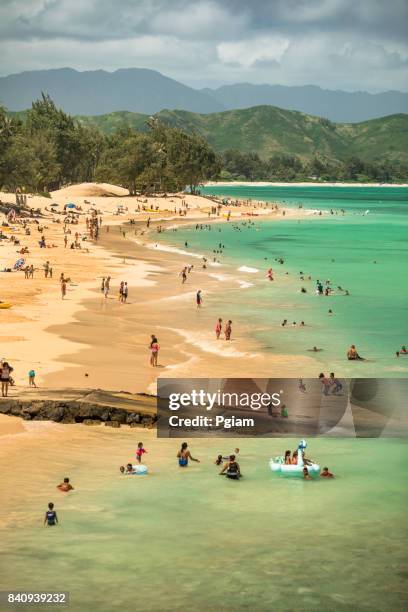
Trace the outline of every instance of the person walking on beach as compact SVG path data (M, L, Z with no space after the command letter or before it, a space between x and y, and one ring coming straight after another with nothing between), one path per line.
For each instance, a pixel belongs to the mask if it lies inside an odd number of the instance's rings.
M68 238L66 234L64 237L64 248L67 248Z
M120 302L123 302L123 291L124 283L125 282L121 281L119 289L119 298L118 298Z
M123 300L122 298L123 303L125 303L127 302L128 294L128 286L127 282L125 282L123 287L122 296Z
M226 325L225 328L225 340L229 340L228 341L231 339L232 327L232 322L233 321L229 320Z
M61 295L63 301L66 295L67 287L67 282L65 278L63 278L61 282Z
M216 339L218 340L220 337L222 330L222 320L223 319L219 318L216 324L215 329Z
M101 287L101 292L104 293L105 287L105 277L102 278Z
M29 382L29 387L33 387L36 388L35 378L36 374L34 370L32 369L31 369L28 374Z
M8 389L11 382L11 374L13 369L6 360L0 364L0 375L1 389L2 397L8 397Z
M44 526L54 526L58 524L58 519L56 511L54 509L54 505L51 501L48 505L48 509L45 514L44 522Z
M196 302L197 308L201 308L203 300L202 299L201 290L198 290L196 296Z
M188 268L184 267L180 275L182 279L182 284L184 284L186 282L187 278L187 269Z
M151 352L150 361L151 366L156 367L157 367L158 363L158 358L159 346L158 341L155 335L153 333L151 336L151 341L149 347Z
M107 300L109 294L110 286L110 276L108 276L105 281L104 290L104 296Z

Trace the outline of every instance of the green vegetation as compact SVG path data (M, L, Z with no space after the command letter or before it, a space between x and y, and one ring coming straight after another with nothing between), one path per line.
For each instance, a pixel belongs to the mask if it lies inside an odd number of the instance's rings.
M220 159L206 141L196 134L188 134L177 128L167 126L153 118L142 125L144 132L128 127L121 127L111 135L106 135L91 122L86 125L58 109L48 95L43 95L41 100L34 102L31 109L23 114L8 115L4 109L0 108L0 188L14 190L18 187L37 192L48 192L67 184L92 181L109 182L127 187L131 193L139 192L180 190L188 186L193 191L204 181L218 174L220 170Z
M207 179L285 181L306 180L400 182L406 181L408 176L408 115L400 114L355 124L335 124L329 120L268 106L203 115L184 111L162 111L153 117L132 112L121 112L89 117L72 117L57 108L48 96L43 95L41 100L34 102L30 110L17 113L8 113L0 107L0 187L11 189L22 187L34 191L50 191L66 184L85 181L109 182L127 187L131 193L180 190L188 186L193 190Z

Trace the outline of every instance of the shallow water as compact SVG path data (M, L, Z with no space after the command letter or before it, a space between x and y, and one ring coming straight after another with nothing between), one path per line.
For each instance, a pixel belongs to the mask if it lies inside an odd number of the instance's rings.
M268 458L294 446L295 440L195 440L191 452L202 460L182 471L176 463L177 440L156 440L153 431L148 435L130 430L110 431L79 426L58 426L43 436L20 441L20 453L2 447L0 454L5 470L0 486L3 502L0 512L2 543L0 589L70 590L72 610L179 610L186 606L199 610L388 610L403 610L407 602L406 580L407 572L406 474L407 443L394 440L316 439L309 441L309 455L335 472L335 480L289 480L273 475L268 468ZM116 466L131 459L138 439L145 439L150 474L145 477L120 477ZM218 452L228 453L238 444L241 448L240 464L244 477L239 483L217 476L218 468L212 463ZM43 513L49 500L54 500L62 524L54 529L41 527ZM71 495L61 494L53 487L68 473L76 489ZM29 476L17 468L22 455L33 458Z
M395 358L395 351L408 341L408 284L404 281L408 264L408 188L233 188L209 187L206 191L232 195L236 197L282 201L293 206L302 204L305 209L346 210L346 215L309 216L301 220L255 221L255 226L236 221L215 227L210 231L197 231L193 228L166 233L163 239L178 246L188 242L190 250L204 254L211 260L220 242L226 247L220 259L241 278L255 285L230 294L227 313L224 304L225 296L218 300L221 316L246 323L251 319L258 327L257 336L265 351L311 355L307 350L317 345L325 350L318 357L323 365L329 363L339 374L355 374L357 364L348 364L344 358L348 346L353 343L368 361L358 364L359 376L405 376L408 372L408 360ZM324 282L330 278L332 287L347 289L351 295L345 296L340 290L330 297L320 297L315 294L316 278ZM304 328L281 328L282 319L307 323ZM275 282L271 283L266 279L266 269L274 268ZM242 266L257 268L258 273L242 272ZM300 280L300 271L307 277L311 275L313 280ZM282 257L286 263L282 265L275 260ZM307 294L300 293L301 287L306 287Z

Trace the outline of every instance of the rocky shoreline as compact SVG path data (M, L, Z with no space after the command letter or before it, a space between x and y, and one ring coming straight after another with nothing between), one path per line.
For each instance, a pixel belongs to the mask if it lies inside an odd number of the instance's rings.
M31 420L52 421L67 424L81 423L87 425L99 425L103 423L107 426L118 428L122 425L149 427L155 425L157 418L155 396L144 394L134 395L122 392L119 393L99 390L54 390L45 392L36 390L32 393L23 393L19 395L0 399L0 413L7 415L20 417L25 420Z

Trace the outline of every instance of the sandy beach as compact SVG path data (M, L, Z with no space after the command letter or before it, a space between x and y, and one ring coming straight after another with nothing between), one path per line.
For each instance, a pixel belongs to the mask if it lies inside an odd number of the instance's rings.
M156 376L198 376L205 370L207 376L268 376L272 368L280 375L296 375L296 369L302 364L304 373L315 374L313 358L297 358L292 355L262 355L255 341L250 338L248 323L242 320L235 326L232 343L216 342L213 330L216 320L210 307L213 295L248 284L248 274L210 264L204 270L197 255L156 243L158 227L172 227L184 223L226 221L228 213L235 220L251 218L292 218L300 212L273 208L263 203L223 207L220 215L208 215L214 202L208 198L182 194L160 198L141 198L125 196L124 191L114 186L86 184L66 188L52 194L52 199L36 196L28 197L27 206L41 210L42 216L29 221L31 235L26 235L21 223L11 223L2 230L7 239L0 241L1 268L11 268L20 257L35 268L34 278L26 279L23 271L1 272L1 301L12 304L12 308L0 310L2 357L11 363L16 386L11 388L10 395L28 386L28 370L35 369L37 385L49 387L96 387L118 390L155 392ZM80 207L78 224L66 224L71 232L66 248L64 242L63 206L71 202ZM102 224L98 241L90 241L85 221L92 209L99 211ZM161 348L158 368L150 367L148 346L152 332L158 336ZM118 301L119 283L123 280L129 284L129 295L126 305ZM195 294L199 287L207 297L205 307L199 311L195 306ZM183 266L196 264L185 285L181 285L179 274ZM102 277L111 276L111 288L107 300L100 289ZM61 299L60 273L69 279L65 299ZM48 261L53 270L52 278L45 278L43 266ZM14 195L1 193L0 199L3 203L14 202ZM80 248L69 248L77 232ZM179 214L183 201L189 206L186 216ZM40 248L39 241L43 234L48 248ZM22 247L28 247L29 254L19 254ZM151 218L149 232L145 226ZM10 241L12 235L20 244Z

